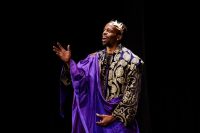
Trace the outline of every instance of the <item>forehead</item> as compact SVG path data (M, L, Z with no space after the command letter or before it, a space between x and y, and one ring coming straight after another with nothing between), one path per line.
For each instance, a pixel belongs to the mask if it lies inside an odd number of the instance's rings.
M111 23L107 23L104 28L105 29L110 29L116 32L118 32L118 29Z

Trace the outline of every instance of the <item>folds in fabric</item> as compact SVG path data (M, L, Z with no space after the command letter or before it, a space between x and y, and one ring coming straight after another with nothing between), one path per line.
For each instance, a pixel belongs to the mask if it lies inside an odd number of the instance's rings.
M117 105L121 100L121 97L115 98L109 101L105 101L104 97L102 96L101 89L101 84L99 74L100 70L98 60L98 54L94 54L96 55L89 55L86 59L82 60L76 64L72 59L70 62L70 71L72 83L74 90L74 97L72 111L72 133L139 133L139 129L138 129L136 121L135 121L131 127L127 127L121 122L117 120L108 126L105 127L99 126L95 123L100 120L99 119L96 115L96 113L101 114L106 114L111 115L113 110L114 110ZM61 108L62 106L63 100L66 100L65 94L62 94L66 92L61 88Z

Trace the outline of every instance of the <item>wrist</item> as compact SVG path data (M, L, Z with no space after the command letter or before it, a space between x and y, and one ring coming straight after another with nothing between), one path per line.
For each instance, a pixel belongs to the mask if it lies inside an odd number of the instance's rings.
M68 61L64 61L64 65L66 69L69 69L70 67L70 62Z
M66 61L63 62L68 66L70 66L70 60L66 60Z

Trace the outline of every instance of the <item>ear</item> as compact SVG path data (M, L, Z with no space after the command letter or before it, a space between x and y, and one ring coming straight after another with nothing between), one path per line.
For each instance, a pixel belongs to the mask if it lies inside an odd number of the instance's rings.
M120 41L122 39L122 35L117 35L117 41Z

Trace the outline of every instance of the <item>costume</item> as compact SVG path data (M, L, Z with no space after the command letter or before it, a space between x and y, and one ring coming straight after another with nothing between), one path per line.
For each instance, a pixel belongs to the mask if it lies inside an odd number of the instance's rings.
M68 85L70 80L66 75L70 73L70 77L72 85L74 89L74 95L72 111L72 133L139 133L139 129L136 120L134 119L137 111L138 102L140 89L141 77L141 68L143 61L139 57L134 54L128 49L124 47L120 44L116 50L115 50L113 55L107 55L105 50L100 51L90 55L85 59L80 61L76 64L71 58L70 63L70 72L64 66L61 75L61 80L63 84ZM96 125L96 122L100 120L96 115L96 113L101 114L105 114L112 115L118 119L106 127ZM66 96L65 91L61 86L61 114Z

